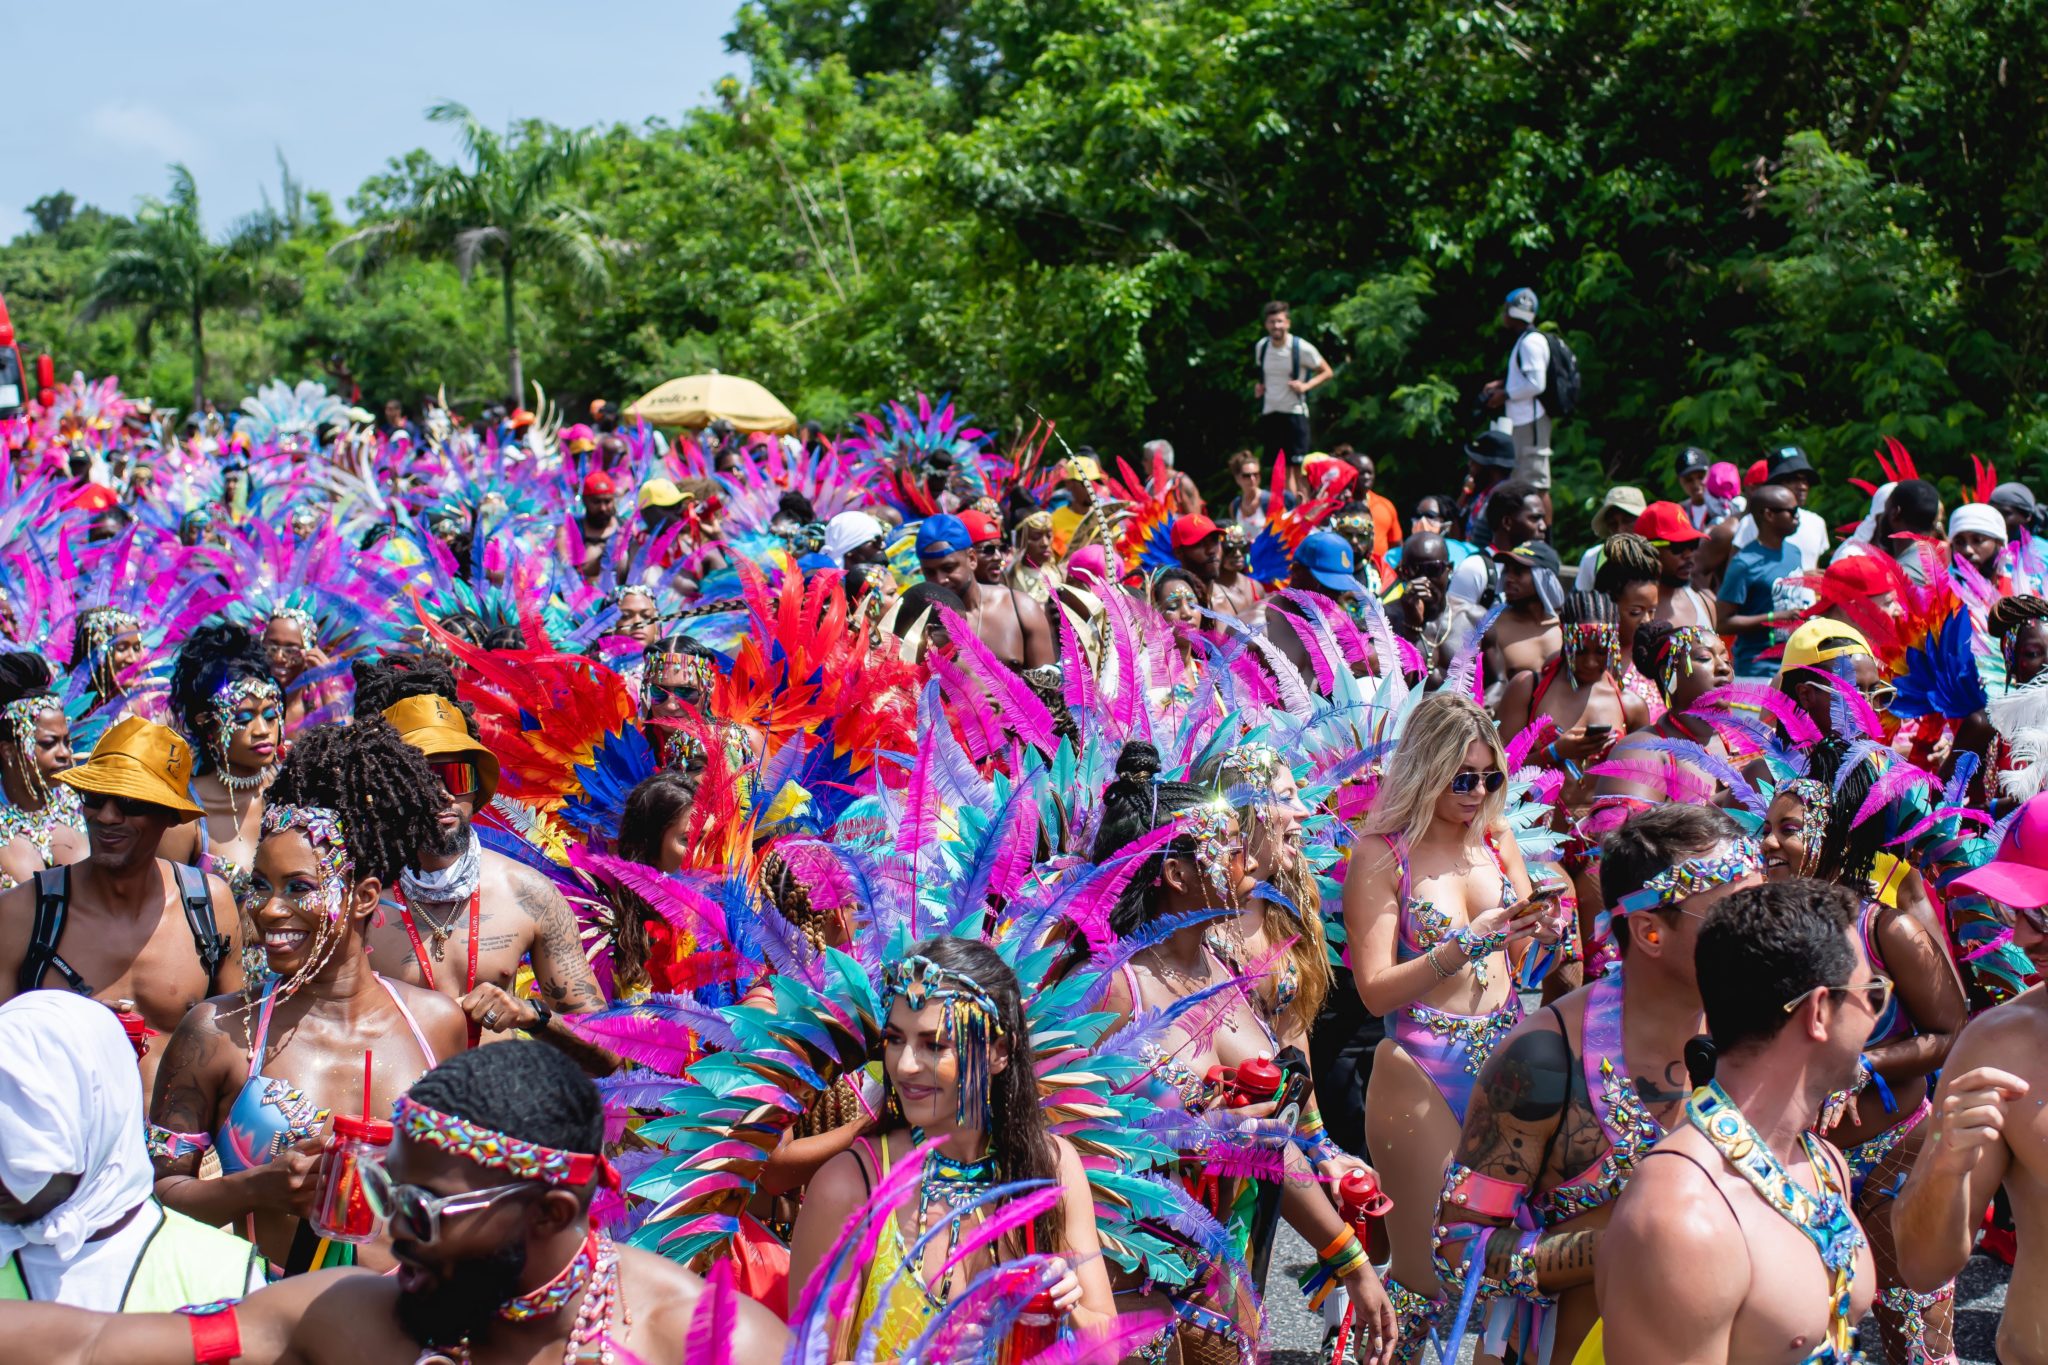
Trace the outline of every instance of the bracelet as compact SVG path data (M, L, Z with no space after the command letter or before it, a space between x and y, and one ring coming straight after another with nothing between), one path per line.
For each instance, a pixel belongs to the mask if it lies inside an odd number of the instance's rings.
M1367 1254L1352 1228L1347 1225L1337 1239L1318 1254L1319 1263L1332 1279L1340 1280L1349 1276L1368 1261Z
M1454 973L1443 965L1437 956L1438 950L1443 946L1441 942L1431 947L1423 957L1434 970L1439 980L1449 980Z
M1552 1300L1540 1290L1534 1252L1540 1234L1536 1229L1522 1233L1509 1257L1503 1283L1508 1293L1531 1303L1547 1304Z
M217 1302L174 1310L187 1318L195 1365L226 1365L242 1353L235 1301L222 1300Z

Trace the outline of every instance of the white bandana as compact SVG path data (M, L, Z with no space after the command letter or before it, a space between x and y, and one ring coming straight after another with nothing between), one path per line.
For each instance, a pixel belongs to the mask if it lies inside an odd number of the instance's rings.
M479 884L481 874L480 841L473 829L469 832L468 847L457 861L448 868L430 872L422 872L409 867L400 871L401 888L409 904L443 905L466 901Z

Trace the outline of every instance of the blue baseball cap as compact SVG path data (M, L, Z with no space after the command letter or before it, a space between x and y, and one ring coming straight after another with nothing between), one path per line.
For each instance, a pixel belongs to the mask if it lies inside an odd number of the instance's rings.
M948 514L937 514L925 519L920 526L916 538L916 555L921 560L940 559L957 552L971 549L972 541L967 527L958 517Z
M1341 536L1327 531L1317 531L1304 538L1294 555L1294 563L1307 569L1319 584L1330 589L1368 595L1370 590L1356 577L1354 554L1350 543Z
M1505 298L1505 310L1509 317L1528 322L1533 322L1538 312L1538 299L1534 291L1526 287L1519 287L1510 292Z

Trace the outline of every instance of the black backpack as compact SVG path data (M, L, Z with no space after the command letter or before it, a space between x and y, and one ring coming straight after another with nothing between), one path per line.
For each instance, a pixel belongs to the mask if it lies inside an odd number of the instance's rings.
M1546 341L1549 353L1545 385L1539 397L1546 414L1554 418L1571 415L1577 408L1581 392L1581 375L1575 354L1558 331L1541 332ZM1518 337L1513 355L1518 358L1521 341Z
M18 971L16 989L19 994L39 988L48 970L56 969L73 992L90 996L94 989L57 953L68 915L70 887L69 867L59 867L36 874L37 902L30 944ZM186 864L173 864L178 894L199 961L207 974L209 996L217 991L218 975L231 947L229 938L219 933L214 919L210 890L202 870Z
M1300 379L1300 355L1301 343L1299 337L1290 335L1290 379ZM1270 338L1261 338L1255 349L1255 373L1263 380L1265 359L1270 349Z

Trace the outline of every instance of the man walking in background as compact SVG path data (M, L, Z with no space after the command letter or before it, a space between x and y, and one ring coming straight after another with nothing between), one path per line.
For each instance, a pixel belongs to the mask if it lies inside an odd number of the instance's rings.
M1292 334L1289 306L1284 300L1269 301L1262 312L1265 335L1255 346L1255 395L1262 400L1262 413L1257 430L1262 454L1284 453L1291 467L1296 468L1311 446L1306 394L1332 377L1333 369L1313 344Z
M1517 288L1505 298L1500 325L1513 339L1504 380L1490 381L1485 390L1487 410L1503 411L1510 424L1516 459L1513 477L1533 485L1542 497L1547 519L1550 515L1552 420L1542 400L1552 356L1549 339L1534 326L1539 302L1532 289Z

